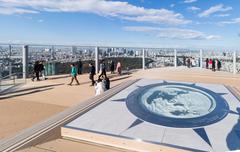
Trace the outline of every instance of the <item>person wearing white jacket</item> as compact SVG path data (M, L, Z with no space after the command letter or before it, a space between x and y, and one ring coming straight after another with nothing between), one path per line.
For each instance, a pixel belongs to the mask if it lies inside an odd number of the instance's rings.
M104 92L105 92L106 89L104 84L101 79L98 79L95 85L95 96L102 94Z

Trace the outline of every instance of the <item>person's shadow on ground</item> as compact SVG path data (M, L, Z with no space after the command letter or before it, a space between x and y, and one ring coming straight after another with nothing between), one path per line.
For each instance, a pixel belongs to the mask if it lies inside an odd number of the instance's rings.
M235 109L237 110L237 113L232 113L238 115L239 117L237 122L233 127L231 131L228 135L226 140L228 148L230 149L228 150L239 150L240 148L240 108Z

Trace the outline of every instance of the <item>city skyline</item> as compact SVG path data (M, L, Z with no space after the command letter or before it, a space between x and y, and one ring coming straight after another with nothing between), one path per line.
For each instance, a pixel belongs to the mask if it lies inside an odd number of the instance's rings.
M206 2L205 0L160 0L156 1L138 0L116 0L112 1L100 0L59 0L61 1L53 0L0 0L0 18L2 22L0 31L1 33L0 42L5 43L13 43L58 44L81 45L120 46L145 47L187 48L234 49L239 49L240 34L240 10L236 7L240 5L240 1L234 0L211 0Z

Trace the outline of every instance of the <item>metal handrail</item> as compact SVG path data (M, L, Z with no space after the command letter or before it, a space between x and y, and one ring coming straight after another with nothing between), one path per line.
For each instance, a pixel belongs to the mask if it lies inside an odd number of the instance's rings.
M62 44L56 44L58 43L53 44L49 43L50 44L34 43L0 43L0 45L6 45L20 46L20 47L25 45L32 46L47 46L52 47L50 46L63 47L74 47L72 46L79 47L89 47L96 48L94 47L105 48L127 48L144 49L179 49L196 50L200 50L200 48L188 47L183 47L179 48L173 47L155 47L143 46L139 46L123 45L109 45L93 44ZM206 50L212 50L207 48L206 48L202 48ZM239 51L239 49L231 49L234 50Z
M16 76L17 75L24 74L24 72L16 72L18 73L15 73L2 77L0 75L0 79L4 79L11 76Z
M2 77L0 77L0 91L5 91L3 90L2 90L1 86L3 86L2 83L3 81L9 78L11 79L8 80L12 80L12 83L13 81L12 85L15 86L16 86L16 76L20 74L23 74L23 72L18 72L20 73L15 73ZM26 80L23 82L26 83ZM10 78L12 77L12 79Z
M15 74L11 74L3 77L0 76L0 80L3 80L9 77L17 75L17 73L13 73Z

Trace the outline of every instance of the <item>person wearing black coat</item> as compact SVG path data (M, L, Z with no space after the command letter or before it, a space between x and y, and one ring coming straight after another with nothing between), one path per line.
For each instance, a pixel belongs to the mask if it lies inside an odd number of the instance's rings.
M114 74L115 64L113 60L112 59L110 66L111 75L112 74Z
M106 66L104 62L104 60L102 60L100 64L100 71L101 73L98 78L99 79L103 76L107 77L106 72Z
M214 71L215 73L216 67L216 61L217 60L213 59L212 64L212 71Z
M91 86L94 86L95 82L94 79L95 71L95 67L91 62L89 65L89 78L92 82Z
M222 64L221 66L221 61L220 60L216 60L219 61L217 63L217 67L218 71L220 71Z
M106 77L105 80L105 86L106 90L109 90L110 88L110 81L108 77Z
M40 82L39 75L40 72L41 68L40 70L41 67L39 63L39 61L36 61L34 65L34 70L33 68L34 72L33 76L32 79L33 82L36 77L38 82L39 80Z
M78 69L78 74L81 75L82 73L83 68L83 64L81 60L80 59L77 63Z
M210 68L209 67L209 59L207 58L205 62L206 62L206 69Z

